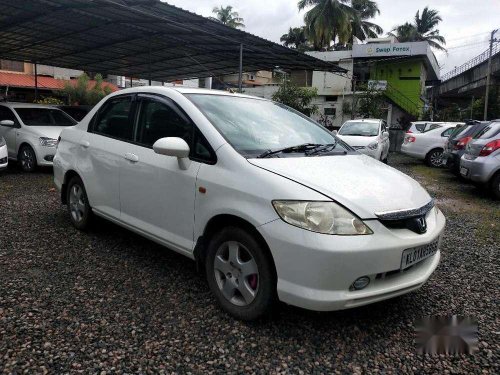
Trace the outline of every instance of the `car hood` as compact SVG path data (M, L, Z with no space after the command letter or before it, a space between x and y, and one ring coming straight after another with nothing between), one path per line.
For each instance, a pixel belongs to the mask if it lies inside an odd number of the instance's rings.
M54 139L57 139L62 131L62 130L67 128L68 127L58 126L26 126L25 129L29 129L31 133L40 137L46 137Z
M356 154L314 157L280 158L249 159L249 163L297 182L321 193L347 207L362 219L376 218L376 213L399 210L420 208L429 202L431 198L418 182L399 171L365 155ZM284 197L276 199L287 199Z
M377 136L353 136L337 135L338 137L349 145L354 147L355 146L361 146L365 147L371 143L377 140Z

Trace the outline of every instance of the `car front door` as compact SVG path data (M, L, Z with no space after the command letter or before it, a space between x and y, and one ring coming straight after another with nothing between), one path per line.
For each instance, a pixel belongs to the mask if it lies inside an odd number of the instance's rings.
M131 156L131 160L123 160L120 175L121 220L148 234L173 249L189 255L193 252L194 245L193 232L196 179L201 163L192 157L194 151L198 148L195 143L198 138L198 129L178 106L170 99L163 96L140 94L138 98L138 111L135 144L129 144L126 151ZM152 146L157 140L166 137L178 137L184 139L192 149L188 163L180 163L178 158L154 153Z
M0 136L4 137L7 145L8 153L9 158L17 158L17 139L20 125L18 120L10 108L0 106L0 121L5 120L9 120L13 121L15 125L13 127L9 126L1 125L0 128Z
M78 160L79 169L84 181L91 206L100 213L111 218L119 219L120 215L119 185L120 167L127 156L128 144L132 141L134 133L135 95L122 95L110 98L99 110L90 123L88 131L80 140Z

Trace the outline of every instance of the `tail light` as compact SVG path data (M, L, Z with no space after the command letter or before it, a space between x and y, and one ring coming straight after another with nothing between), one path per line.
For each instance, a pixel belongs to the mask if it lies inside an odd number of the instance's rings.
M407 143L414 143L416 141L416 137L412 136L408 136L407 139Z
M479 154L479 156L487 156L489 155L500 148L500 139L497 139L486 144L482 149Z
M455 143L454 150L460 150L464 149L467 144L473 139L471 138L473 137L469 136L468 137L460 138L456 144Z
M411 134L414 133L410 130L407 130L406 132L407 134Z

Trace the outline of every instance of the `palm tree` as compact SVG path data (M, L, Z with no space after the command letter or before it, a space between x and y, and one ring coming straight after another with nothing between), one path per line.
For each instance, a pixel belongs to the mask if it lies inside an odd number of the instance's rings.
M304 26L294 28L290 27L288 33L281 36L280 40L286 47L290 47L301 51L305 51L310 49L306 35Z
M368 21L368 19L371 19L380 14L380 11L376 2L371 0L352 0L352 7L355 11L351 24L352 29L350 42L352 44L354 36L362 42L368 38L376 38L378 35L383 33L383 29L376 24Z
M417 12L413 23L408 23L395 27L389 35L395 36L400 42L423 41L427 41L431 47L439 50L446 51L443 45L446 44L445 38L439 34L439 30L435 29L442 20L437 10L431 9L425 7L420 16L420 11Z
M232 6L228 6L224 7L222 5L219 7L214 7L212 11L216 16L214 19L220 22L225 25L229 26L233 28L243 28L245 27L243 18L240 17L238 12L234 11Z
M349 4L350 0L300 0L298 3L299 10L302 10L309 6L314 6L305 15L304 19L306 26L306 33L313 44L315 49L329 48L332 41L338 39L340 43L344 43L348 42L350 35L350 21L354 12Z
M313 6L305 15L304 19L306 24L306 33L316 49L330 48L331 42L338 42L338 45L352 44L354 37L364 41L367 38L374 37L383 32L382 28L368 20L380 13L379 9L375 1L369 0L300 0L298 3L299 10Z

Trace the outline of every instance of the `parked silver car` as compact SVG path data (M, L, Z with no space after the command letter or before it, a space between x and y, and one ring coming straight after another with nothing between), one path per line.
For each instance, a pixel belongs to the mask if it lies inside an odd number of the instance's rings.
M472 141L466 146L466 150L460 161L460 174L465 178L475 182L489 185L494 196L500 200L500 121L493 121L480 132L474 136Z

